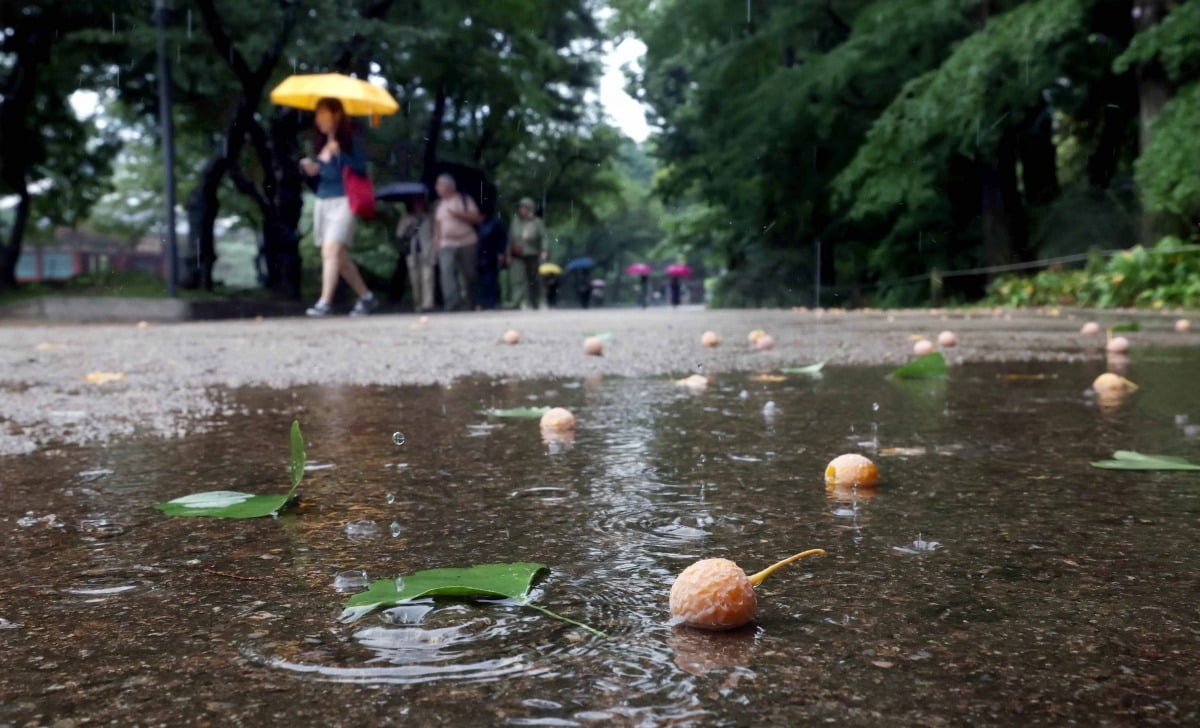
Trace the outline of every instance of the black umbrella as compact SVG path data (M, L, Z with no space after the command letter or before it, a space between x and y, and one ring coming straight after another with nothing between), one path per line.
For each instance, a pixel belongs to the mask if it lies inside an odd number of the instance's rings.
M382 201L408 203L415 199L426 199L428 191L425 185L418 181L398 181L377 187L375 191L375 199Z
M438 161L431 179L427 180L428 184L432 185L438 175L449 174L455 181L457 189L461 192L468 194L474 199L485 217L490 217L495 214L497 207L497 188L488 178L484 171L471 165L452 162Z

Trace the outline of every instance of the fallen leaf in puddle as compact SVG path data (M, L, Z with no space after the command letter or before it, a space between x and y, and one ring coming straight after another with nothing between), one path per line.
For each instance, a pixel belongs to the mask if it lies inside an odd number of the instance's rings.
M770 383L781 382L786 381L786 377L779 375L761 374L750 377L751 381L757 382Z
M872 665L882 668L890 668L894 666L893 662L882 660L872 661Z
M1127 451L1119 450L1113 453L1113 459L1091 462L1092 467L1104 469L1149 471L1156 470L1200 471L1200 465L1191 463L1184 458L1176 456L1143 454L1135 451Z
M46 342L41 342L36 345L35 349L40 351L49 350L59 349L63 347L63 345L58 343Z
M123 381L125 378L125 372L111 372L98 371L85 374L85 380L90 383L99 384L103 384L116 381Z

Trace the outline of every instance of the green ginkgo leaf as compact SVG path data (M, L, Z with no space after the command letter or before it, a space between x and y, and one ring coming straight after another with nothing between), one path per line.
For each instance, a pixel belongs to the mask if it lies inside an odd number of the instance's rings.
M293 421L290 438L291 454L289 465L291 488L286 494L256 495L237 491L219 490L191 494L163 503L156 504L155 508L169 516L226 518L237 519L255 518L275 515L292 501L303 476L306 460L303 441L298 421Z
M482 564L464 568L439 568L419 571L392 579L377 580L370 585L367 590L354 595L345 603L341 621L354 622L377 608L397 605L424 597L485 598L509 598L552 617L580 627L601 636L605 636L602 632L529 602L528 593L536 576L548 568L542 564L527 562Z
M1200 471L1200 465L1194 464L1181 457L1160 455L1149 455L1136 452L1119 450L1114 452L1113 459L1090 462L1093 467L1104 469L1146 471Z
M821 373L828 360L823 360L812 364L800 367L786 368L780 369L784 374L815 375Z
M939 352L933 352L919 357L890 373L888 377L903 379L928 379L945 378L949 372L943 355Z
M486 409L481 412L489 417L500 418L535 419L539 418L551 409L550 407L521 407L523 408L500 409Z

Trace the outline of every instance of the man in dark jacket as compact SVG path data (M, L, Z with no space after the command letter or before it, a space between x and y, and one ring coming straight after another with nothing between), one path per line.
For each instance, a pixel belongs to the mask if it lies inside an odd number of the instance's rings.
M479 304L483 310L495 309L500 300L499 270L506 264L505 255L508 243L507 231L499 215L492 215L477 226L478 239L478 260Z

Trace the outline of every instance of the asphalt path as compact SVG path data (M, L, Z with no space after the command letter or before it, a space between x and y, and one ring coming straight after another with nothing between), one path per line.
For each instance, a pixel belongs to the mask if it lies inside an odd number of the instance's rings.
M949 361L1104 361L1104 334L1087 336L1078 333L1082 322L1093 319L1105 326L1137 319L1143 330L1129 335L1132 356L1151 346L1200 346L1200 319L1191 333L1175 332L1176 314L1141 312L973 309L881 311L715 310L681 308L520 311L311 319L302 318L147 324L63 325L0 321L0 457L71 445L95 445L123 435L184 436L198 423L226 412L229 392L242 387L288 388L305 385L365 385L444 384L463 377L578 378L593 375L632 377L682 377L690 374L771 370L829 359L829 366L899 364L911 358L915 338L953 330L959 345L945 351ZM759 328L775 339L773 349L758 352L748 345L747 334ZM603 356L586 356L582 344L587 334L600 334L605 339ZM704 331L716 332L721 345L708 349L699 342ZM520 332L520 343L506 346L502 337L509 328Z

